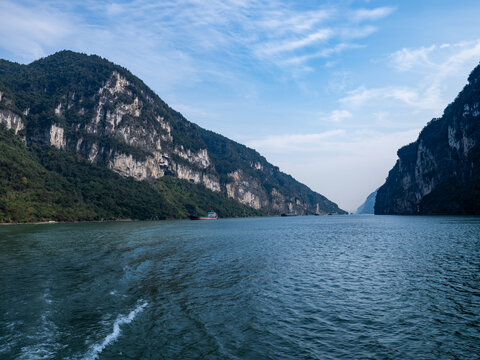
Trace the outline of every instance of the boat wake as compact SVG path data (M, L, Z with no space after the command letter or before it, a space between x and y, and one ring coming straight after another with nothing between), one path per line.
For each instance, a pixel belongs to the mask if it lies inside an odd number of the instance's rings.
M148 304L147 302L143 302L140 304L126 316L120 314L116 319L114 323L112 332L106 336L102 342L93 345L90 349L87 354L83 359L86 360L93 360L98 359L100 353L109 345L115 342L121 334L121 325L128 324L132 322L138 313L140 313Z
M52 300L48 289L47 288L42 297L45 308L40 316L40 321L34 329L34 334L23 334L23 336L31 342L31 343L21 348L21 353L16 359L28 359L28 360L53 358L57 352L61 350L64 346L57 342L57 340L60 335L58 328L52 318L54 314L52 307L53 300ZM12 323L12 331L16 323Z

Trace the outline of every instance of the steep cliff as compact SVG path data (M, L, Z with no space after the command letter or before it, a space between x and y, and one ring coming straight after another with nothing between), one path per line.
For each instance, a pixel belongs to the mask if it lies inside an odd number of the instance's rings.
M0 59L0 123L20 137L28 147L49 145L87 160L95 165L106 167L124 177L153 182L167 175L201 185L214 192L223 194L246 206L272 214L278 214L292 207L300 214L314 213L317 208L330 213L344 213L337 205L280 171L255 151L187 121L181 114L172 109L155 94L140 80L125 69L97 56L89 56L68 51L63 51L25 66Z
M384 185L378 190L375 207L375 214L480 214L480 65L473 70L468 79L468 83L453 102L445 110L441 118L433 119L421 132L417 140L399 150L397 162L389 174Z
M60 221L75 221L104 220L125 218L136 219L153 219L184 218L191 214L203 214L214 208L221 217L262 215L263 212L241 204L219 192L214 192L201 185L167 176L153 181L139 181L131 177L124 177L103 166L95 165L88 160L52 146L38 145L34 144L27 147L21 138L15 135L14 130L6 130L0 126L0 222L29 222L53 220Z

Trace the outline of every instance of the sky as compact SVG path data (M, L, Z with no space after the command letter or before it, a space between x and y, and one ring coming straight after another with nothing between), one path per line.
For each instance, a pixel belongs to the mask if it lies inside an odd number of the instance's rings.
M64 49L99 55L127 68L146 83L165 101L189 120L257 150L270 162L347 210L355 210L369 194L382 184L397 160L397 149L415 140L427 122L442 115L444 109L465 85L469 74L480 61L480 0L402 0L286 1L276 0L166 0L155 1L51 0L0 0L0 58L25 64Z

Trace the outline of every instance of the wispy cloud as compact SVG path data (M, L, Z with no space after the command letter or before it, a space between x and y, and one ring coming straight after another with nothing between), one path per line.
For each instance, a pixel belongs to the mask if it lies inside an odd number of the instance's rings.
M61 11L42 5L32 8L8 1L2 1L0 4L0 15L1 13L0 30L0 47L7 49L11 53L25 60L35 59L40 57L46 55L46 49L71 35L73 31L74 25L68 17L64 15Z
M368 9L360 9L352 12L352 18L356 21L371 21L380 19L388 16L393 13L396 9L395 7L378 7L380 8Z
M289 65L302 64L316 58L326 58L330 57L334 54L338 54L346 50L351 49L357 49L362 48L365 46L354 44L341 43L333 47L325 48L316 52L310 53L306 55L291 57L283 61L283 63Z
M392 13L394 8L383 7L367 9L350 9L332 5L311 9L276 0L212 0L208 1L190 0L164 0L160 2L141 0L113 3L105 0L59 3L53 0L46 0L41 3L5 0L1 3L2 19L0 30L23 37L17 41L0 40L3 47L13 51L16 44L22 44L18 51L33 59L49 52L53 44L89 44L91 48L112 47L139 49L137 42L141 43L143 51L162 52L164 58L169 58L171 53L182 53L184 58L189 58L202 69L217 55L220 63L215 62L216 67L227 60L240 64L244 62L267 62L281 67L285 66L292 67L320 58L326 58L355 47L359 44L342 44L346 41L367 37L376 30L376 26L360 24L358 22L373 22ZM68 34L68 40L63 38Z
M392 54L388 58L392 67L396 70L403 73L414 74L416 80L407 85L390 85L385 87L371 88L361 86L347 92L346 96L338 100L342 105L359 108L373 102L386 105L382 100L390 100L400 102L412 108L422 110L429 110L438 114L451 101L455 95L450 92L451 86L447 86L454 78L457 82L460 75L465 76L480 61L480 40L475 41L436 45L411 49L404 48ZM458 92L460 84L466 82L466 76L456 87L454 91Z
M408 49L404 48L395 52L390 56L392 65L396 70L401 71L408 71L420 64L431 66L435 65L430 61L429 56L437 47L433 45L429 47L422 47L415 49Z
M480 39L474 41L462 42L451 44L435 44L427 47L411 48L404 48L393 53L389 57L392 67L399 71L411 71L420 72L428 76L434 75L437 76L444 76L464 70L465 65L471 66L472 59L478 61L480 58Z
M339 102L345 105L351 106L352 107L356 107L364 105L365 103L378 97L382 96L385 89L368 89L362 86L352 90L348 91L346 96L339 99Z
M374 33L378 30L378 27L370 25L365 26L353 27L351 26L347 27L338 29L338 37L343 40L350 40L361 39L369 36Z
M350 111L344 110L333 110L328 118L328 120L329 120L333 122L340 122L344 120L352 117L352 113Z
M247 145L253 148L265 150L269 152L277 152L281 153L296 152L306 152L317 151L321 149L324 149L325 145L333 139L345 134L345 130L341 129L336 129L321 133L303 134L286 134L266 137L266 138L248 141Z
M408 86L391 86L379 88L368 88L362 87L349 91L345 97L338 100L344 106L355 108L360 108L366 106L374 106L387 108L392 105L384 101L385 100L402 103L418 110L429 110L437 112L445 105L443 101L438 83L434 83L425 88Z
M326 8L315 10L309 10L297 11L286 8L278 3L276 6L271 6L270 9L260 14L255 22L257 26L264 29L270 33L270 31L273 38L283 34L298 33L302 33L310 31L320 24L336 17L338 11L334 8Z
M260 52L267 55L294 50L308 46L318 42L324 41L332 36L332 31L328 29L321 29L313 33L309 34L302 38L290 40L279 44L271 44L261 49Z

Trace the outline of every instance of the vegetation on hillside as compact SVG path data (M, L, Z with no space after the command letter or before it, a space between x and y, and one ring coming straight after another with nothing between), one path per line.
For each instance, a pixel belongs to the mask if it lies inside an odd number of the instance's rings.
M11 131L7 131L0 125L0 222L31 222L51 220L62 221L80 221L103 220L127 218L132 219L163 219L186 218L189 214L202 215L213 209L222 217L250 216L263 215L264 213L238 203L222 194L208 190L204 186L171 177L165 177L152 183L123 177L104 167L95 165L75 154L62 151L47 145L35 145L28 147Z
M82 54L69 51L62 51L24 66L0 59L0 89L3 99L0 103L0 109L10 110L20 116L25 127L18 134L26 139L27 147L23 146L21 152L36 164L37 175L29 174L33 178L39 178L42 171L47 171L47 178L57 177L56 181L26 185L17 195L23 191L33 193L41 191L48 193L51 199L57 199L47 206L51 210L35 215L26 210L25 217L33 221L47 213L58 214L57 219L71 219L77 212L79 219L94 219L123 217L138 218L158 218L183 217L194 211L201 212L216 208L221 216L255 215L262 213L278 213L278 209L269 208L262 212L255 211L226 197L226 185L232 182L231 173L239 169L250 179L261 186L263 196L271 201L272 193L280 193L289 202L306 204L309 212L313 213L318 203L322 211L329 213L345 213L338 206L281 171L254 150L189 122L178 112L171 108L140 80L126 69L98 56ZM219 179L223 194L213 193L202 186L165 177L155 183L139 182L123 178L107 169L112 159L112 154L131 155L136 161L145 161L155 149L132 138L125 142L125 137L114 135L108 131L105 116L107 112L112 113L126 104L131 104L134 98L141 104L141 117L136 117L125 114L117 126L129 129L143 129L161 134L166 132L159 123L159 117L169 128L172 141L162 141L161 150L174 162ZM194 153L206 148L212 164L206 168L199 168L174 152L176 148L188 150ZM115 71L125 80L126 90L101 101L100 89L108 83ZM65 152L53 149L48 146L52 124L56 124L64 130ZM114 191L110 193L109 188L127 188L133 184L138 194L131 196ZM59 186L71 195L63 200L58 200L55 194ZM106 204L101 205L101 198L96 199L86 184L92 185L97 195L104 192ZM97 166L86 161L94 147L102 149L94 156ZM15 173L14 161L4 157L6 170L10 165ZM137 197L147 206L139 205L132 201ZM174 175L170 168L164 173ZM91 129L93 118L96 128ZM86 174L93 177L92 184ZM3 218L8 217L9 209ZM76 181L76 176L83 181Z

